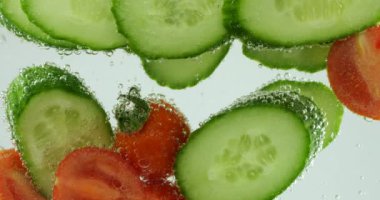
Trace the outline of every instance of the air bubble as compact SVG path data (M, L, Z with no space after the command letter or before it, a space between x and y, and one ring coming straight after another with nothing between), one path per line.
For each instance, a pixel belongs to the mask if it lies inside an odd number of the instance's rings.
M114 52L112 51L107 51L105 52L104 52L106 56L111 57L113 56Z
M374 120L370 118L366 117L364 117L364 120L369 123L375 122L374 121Z
M98 53L98 52L93 50L87 49L84 50L86 54L93 55L97 55Z
M365 194L365 192L361 190L359 190L358 193L360 196L364 196Z
M58 49L57 51L60 56L69 56L73 54L74 52L72 50L62 49Z
M7 40L5 36L6 35L1 34L0 37L0 43L5 43Z
M139 160L138 161L139 168L140 167L143 169L147 169L150 165L149 161L143 159L141 159Z

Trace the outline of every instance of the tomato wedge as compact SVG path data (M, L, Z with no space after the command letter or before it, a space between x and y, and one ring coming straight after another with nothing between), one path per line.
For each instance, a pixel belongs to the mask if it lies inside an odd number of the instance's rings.
M53 194L53 199L56 200L139 200L145 200L149 199L144 192L144 186L136 170L119 154L110 150L89 147L77 150L76 150L67 156L60 164L56 173L56 181Z
M35 189L29 177L26 176L27 172L22 163L19 155L16 151L12 149L13 150L6 150L0 151L0 200L45 200Z
M335 42L330 51L328 58L328 75L330 83L339 100L352 111L366 117L380 120L380 26L373 27L363 32L348 38L344 40Z

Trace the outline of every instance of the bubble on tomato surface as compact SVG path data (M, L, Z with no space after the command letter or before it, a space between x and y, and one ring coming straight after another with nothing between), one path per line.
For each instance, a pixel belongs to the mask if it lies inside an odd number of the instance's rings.
M149 169L150 165L150 162L147 160L143 159L139 159L137 162L138 166L142 168L143 169Z

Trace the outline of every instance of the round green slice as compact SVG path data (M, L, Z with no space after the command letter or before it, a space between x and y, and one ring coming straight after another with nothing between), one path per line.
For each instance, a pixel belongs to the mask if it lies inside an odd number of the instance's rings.
M165 59L153 60L143 59L143 66L146 73L160 85L169 87L173 89L182 89L193 86L197 84L211 75L215 70L226 55L230 47L230 43L227 43L216 49L204 53L196 57L191 58L177 59Z
M380 2L377 0L228 0L225 7L226 21L226 25L236 34L244 38L249 38L269 45L278 46L299 46L308 44L327 43L347 36L363 30L376 24L380 19Z
M193 57L220 45L226 40L228 34L223 25L223 15L222 10L223 0L126 0L113 0L113 11L121 33L127 37L131 48L142 57L154 59L163 58L180 58Z
M34 183L39 191L49 199L51 198L55 179L55 172L58 165L68 153L78 148L90 146L107 148L112 146L113 140L113 133L106 114L102 107L85 86L80 79L65 70L48 65L41 67L33 67L23 70L19 76L13 80L7 92L6 100L7 110L7 116L12 128L12 135L23 160Z
M286 92L272 92L270 93L260 93L253 97L248 97L234 106L214 116L193 133L188 142L179 153L175 164L176 176L179 185L187 200L229 200L233 199L240 200L266 200L273 199L287 188L302 172L321 148L324 131L324 116L311 100L296 93Z
M31 23L22 9L20 0L0 0L0 12L3 17L3 22L8 29L12 31L17 35L22 37L28 40L31 40L44 45L57 47L69 49L75 49L76 45L73 43L67 41L55 39L53 38L38 27L32 23Z
M327 64L327 58L331 45L319 45L307 46L288 48L278 48L258 46L252 46L244 44L243 48L243 52L245 56L259 62L265 66L276 69L295 69L300 71L312 73L320 71L326 68Z
M326 147L335 139L339 132L342 119L344 111L343 105L339 102L332 90L323 84L318 82L305 82L286 80L278 80L268 85L260 90L267 91L275 91L282 90L293 91L297 91L301 94L312 99L315 103L324 113L326 117L328 124L326 128L326 132L325 137L323 143L323 147Z
M56 38L64 39L94 50L111 50L117 48L126 46L127 41L122 35L118 33L116 23L111 11L112 0L21 0L23 8L29 18L34 23L50 35Z

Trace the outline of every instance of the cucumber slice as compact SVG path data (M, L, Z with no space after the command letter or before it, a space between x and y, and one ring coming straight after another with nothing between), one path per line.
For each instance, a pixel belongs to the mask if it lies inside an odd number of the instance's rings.
M206 52L198 56L193 58L181 59L164 59L156 60L142 59L144 68L146 73L160 85L169 87L173 89L182 89L193 86L197 84L211 75L226 55L227 54L231 44L227 43L216 49L211 51Z
M296 69L300 71L312 73L317 72L326 68L327 64L327 58L331 45L317 45L309 46L295 47L287 49L283 48L274 48L259 46L252 46L244 44L243 48L243 52L245 56L252 59L257 61L266 66L270 68L281 69L287 70L288 69Z
M31 23L22 9L20 0L0 0L0 12L2 16L3 22L8 29L13 32L17 35L29 40L33 41L39 44L69 49L75 49L76 45L67 41L54 39L32 23Z
M109 147L113 144L113 133L106 114L102 107L79 79L67 71L46 64L44 67L36 67L28 68L21 73L11 84L7 92L6 105L7 103L7 116L12 128L12 134L22 158L35 184L42 194L51 199L54 182L54 174L59 163L68 153L78 148L86 146Z
M228 34L223 25L223 17L222 10L223 0L123 0L113 0L113 12L119 27L119 31L125 35L128 39L130 47L137 53L144 57L153 59L164 58L183 58L195 56L214 48L226 41Z
M325 137L323 143L324 148L328 146L336 137L338 135L344 111L343 105L339 102L337 98L331 89L321 83L317 82L304 82L285 80L279 80L262 88L261 90L266 91L276 91L280 90L291 91L298 91L302 95L308 97L313 100L318 107L323 111L326 117L328 124L326 128L326 132Z
M175 166L178 182L187 200L241 200L245 199L266 200L272 199L286 189L301 173L321 148L324 130L324 118L321 112L309 98L290 92L274 92L270 93L260 93L243 101L213 117L200 128L193 133L188 142L179 153Z
M380 19L380 4L378 0L264 0L227 0L224 10L226 15L225 24L233 33L243 38L248 38L252 40L275 46L287 46L287 47L321 43L328 43L360 31L376 24Z
M111 12L111 8L112 4L111 0L21 0L24 11L33 22L47 33L55 38L64 39L89 48L93 50L110 50L121 47L126 46L127 41L122 35L118 33L116 24Z

